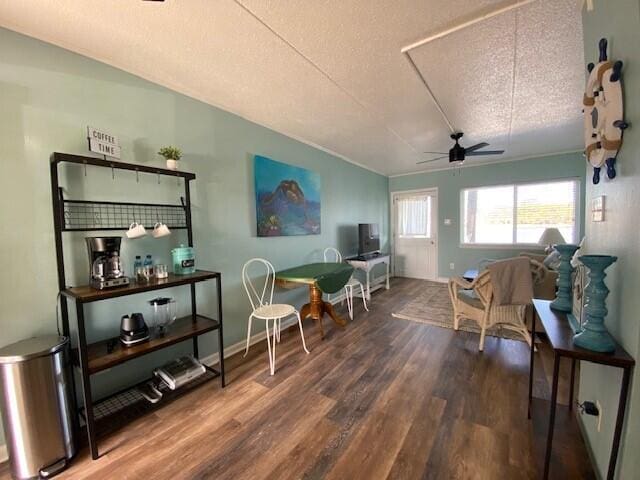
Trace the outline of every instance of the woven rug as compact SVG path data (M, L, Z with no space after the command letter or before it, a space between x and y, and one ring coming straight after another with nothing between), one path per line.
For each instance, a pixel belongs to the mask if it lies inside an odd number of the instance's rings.
M407 303L397 312L392 313L393 317L450 329L454 329L453 318L453 309L450 298L447 284L438 282L424 281L424 287L421 293ZM522 341L525 339L519 334L504 328L495 327L486 330L486 335ZM461 319L459 325L459 330L476 333L480 333L481 329L476 322L468 319Z

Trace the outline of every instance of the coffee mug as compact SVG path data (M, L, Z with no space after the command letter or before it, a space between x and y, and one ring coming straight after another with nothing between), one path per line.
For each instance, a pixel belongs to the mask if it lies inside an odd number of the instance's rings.
M127 238L133 239L142 237L146 235L146 231L144 226L135 222L130 225L129 229L126 233Z
M153 228L152 234L154 238L158 238L170 235L170 231L168 227L164 224L160 222L159 222L154 225L154 230Z

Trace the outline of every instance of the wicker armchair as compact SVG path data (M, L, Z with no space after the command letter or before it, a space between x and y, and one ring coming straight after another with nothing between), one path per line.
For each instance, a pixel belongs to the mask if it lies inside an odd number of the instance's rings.
M494 303L493 286L489 270L483 270L474 281L469 282L459 277L450 278L448 286L454 313L454 330L458 330L460 319L465 318L473 320L479 324L481 331L479 350L483 352L486 332L488 328L495 326L512 330L521 334L530 346L532 340L527 327L526 318L526 305L498 305ZM539 262L531 259L530 264L533 277L534 288L543 282L548 270Z

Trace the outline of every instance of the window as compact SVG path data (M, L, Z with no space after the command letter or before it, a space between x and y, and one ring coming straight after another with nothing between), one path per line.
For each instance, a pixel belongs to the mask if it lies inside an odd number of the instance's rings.
M399 197L397 200L397 219L398 223L397 228L398 236L402 238L431 238L431 227L430 223L431 213L431 196L427 195L412 195L414 196Z
M567 242L576 242L578 234L576 216L579 198L579 180L567 180L530 184L523 184L465 189L461 191L461 211L462 223L461 227L462 243L472 245L535 245L547 227L557 227Z

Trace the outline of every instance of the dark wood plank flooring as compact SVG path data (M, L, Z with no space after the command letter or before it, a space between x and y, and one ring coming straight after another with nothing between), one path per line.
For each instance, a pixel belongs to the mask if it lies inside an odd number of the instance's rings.
M101 459L92 462L84 448L70 468L57 478L126 479L478 479L531 479L540 477L546 431L549 393L549 352L541 348L535 385L534 421L526 420L529 350L525 343L487 337L484 354L477 351L478 336L393 318L391 314L421 290L421 280L393 279L391 290L374 293L369 314L363 311L360 300L356 300L356 319L343 330L325 319L326 339L322 342L310 321L304 326L311 355L303 354L297 330L284 331L277 352L277 373L269 376L265 342L252 347L247 359L238 354L228 361L228 387L222 391L214 381L100 440ZM574 479L595 479L573 415L559 408L551 478ZM7 465L0 466L0 479L9 479ZM562 386L559 403L567 403L567 388Z

